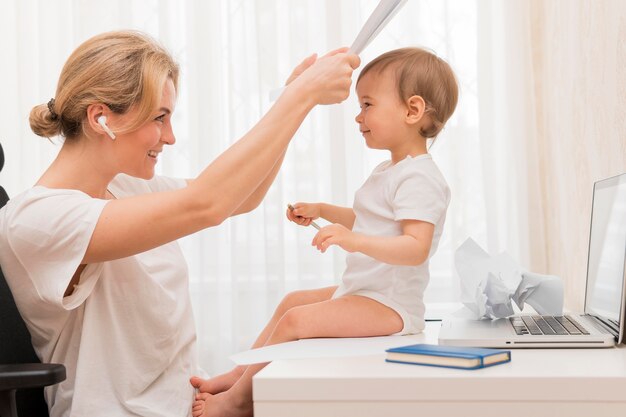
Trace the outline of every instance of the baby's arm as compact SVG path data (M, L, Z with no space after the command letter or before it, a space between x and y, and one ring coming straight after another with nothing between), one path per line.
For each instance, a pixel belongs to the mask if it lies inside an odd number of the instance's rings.
M351 230L354 224L355 218L355 213L351 207L345 207L339 206L323 203L319 203L320 209L320 217L326 220L331 223L338 223L342 225Z
M401 220L403 234L399 236L382 237L355 233L337 224L323 227L313 240L313 245L323 252L331 245L337 245L349 252L359 252L385 263L397 265L420 265L428 259L434 232L434 224L416 220Z
M324 203L308 203L298 202L293 205L294 209L293 211L287 210L287 216L289 220L305 226L309 225L311 221L321 217L331 223L338 223L351 230L355 220L355 215L352 208L332 205Z

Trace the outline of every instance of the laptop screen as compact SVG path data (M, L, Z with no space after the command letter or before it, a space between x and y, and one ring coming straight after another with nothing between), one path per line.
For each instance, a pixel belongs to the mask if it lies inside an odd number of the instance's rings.
M618 331L623 299L623 292L626 256L626 173L618 176L596 182L594 186L587 272L587 283L585 305L585 313L596 316L614 327Z

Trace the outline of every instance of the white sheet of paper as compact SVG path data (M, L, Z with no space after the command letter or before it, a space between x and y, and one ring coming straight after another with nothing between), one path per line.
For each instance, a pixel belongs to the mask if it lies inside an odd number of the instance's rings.
M330 357L360 356L384 353L386 349L418 343L425 343L425 334L418 335L373 337L361 338L327 338L307 339L267 346L238 353L229 357L238 365L244 365L269 362L281 359L296 359Z
M355 54L359 55L365 48L378 34L395 15L406 2L408 0L381 0L364 25L350 48L350 51Z
M406 2L408 0L381 0L368 19L360 31L352 45L349 49L354 54L359 55L365 48L378 34L395 15ZM275 101L282 93L285 87L281 87L271 91L269 95L270 101Z

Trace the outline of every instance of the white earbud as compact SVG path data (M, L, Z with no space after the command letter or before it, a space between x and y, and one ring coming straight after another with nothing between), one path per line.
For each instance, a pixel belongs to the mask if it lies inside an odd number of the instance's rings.
M115 135L107 125L106 122L106 116L102 115L103 116L98 117L97 121L98 123L112 140L115 140L116 136Z

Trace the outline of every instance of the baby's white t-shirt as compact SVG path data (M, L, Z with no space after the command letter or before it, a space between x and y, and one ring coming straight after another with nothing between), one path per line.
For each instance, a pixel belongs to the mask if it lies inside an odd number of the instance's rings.
M57 189L35 186L12 199L0 212L0 263L19 310L31 334L35 350L43 362L63 363L67 371L67 380L45 389L51 417L84 416L189 416L194 393L188 378L197 372L195 328L189 293L187 264L176 241L127 258L87 265L71 295L63 296L84 255L99 217L107 201L91 197L77 190ZM147 181L119 174L109 185L109 190L117 199L146 193L172 190L186 186L185 180L157 177Z
M441 236L450 199L450 190L443 176L429 153L415 157L408 157L396 164L386 161L377 166L361 188L356 192L353 207L356 216L352 231L373 236L402 236L401 220L419 220L434 224L434 235L428 259L435 253ZM346 261L346 269L333 299L345 295L359 295L371 298L395 310L403 318L404 326L400 334L420 333L424 328L424 308L423 294L429 280L429 260L417 266L407 266L386 264L359 252L347 254Z

